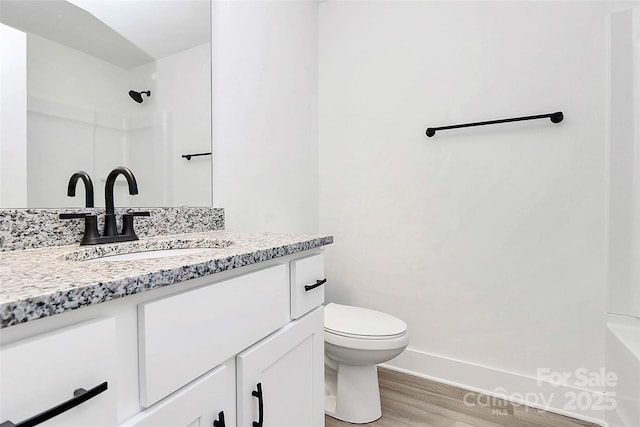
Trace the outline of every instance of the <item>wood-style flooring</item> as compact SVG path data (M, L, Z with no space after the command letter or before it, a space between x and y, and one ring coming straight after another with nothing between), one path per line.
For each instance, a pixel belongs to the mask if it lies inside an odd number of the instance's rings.
M596 424L519 405L515 405L507 401L488 397L459 388L378 367L383 417L379 420L363 425L377 427L600 427ZM325 416L326 427L353 427L354 425ZM473 396L467 396L466 402L482 402L483 405L465 405L465 396L468 392ZM480 395L480 400L475 399Z

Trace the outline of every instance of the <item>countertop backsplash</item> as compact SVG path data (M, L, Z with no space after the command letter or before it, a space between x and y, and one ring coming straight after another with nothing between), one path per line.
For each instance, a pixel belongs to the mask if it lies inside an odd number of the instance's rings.
M79 242L83 235L84 223L83 219L67 220L59 220L59 214L65 212L95 212L98 216L98 230L102 230L104 218L104 208L62 208L60 209L0 209L0 252L27 249L74 244ZM170 234L224 230L224 208L194 207L176 207L174 208L117 208L118 220L118 227L121 227L121 214L131 211L150 211L151 217L136 217L135 222L135 231L139 238Z

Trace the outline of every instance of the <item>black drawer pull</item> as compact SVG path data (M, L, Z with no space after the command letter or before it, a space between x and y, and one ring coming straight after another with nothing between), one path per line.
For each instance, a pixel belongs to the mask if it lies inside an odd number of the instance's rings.
M80 388L73 392L74 397L69 400L58 405L28 419L16 424L10 421L6 421L0 424L0 427L30 427L38 425L67 411L87 401L108 389L108 382L103 382L103 383L87 391L87 390Z
M257 383L257 390L252 391L252 396L258 398L259 410L259 419L257 422L253 420L253 427L263 427L263 395L261 383Z
M222 411L218 413L218 419L213 421L213 427L226 427L225 425L225 421L224 412Z
M327 282L327 278L321 280L317 280L315 284L311 285L305 285L304 287L305 291L309 291L318 287L321 286Z

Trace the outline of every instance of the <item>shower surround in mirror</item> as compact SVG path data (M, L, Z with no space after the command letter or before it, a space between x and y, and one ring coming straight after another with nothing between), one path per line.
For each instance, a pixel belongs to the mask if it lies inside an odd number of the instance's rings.
M97 213L99 221L98 229L102 231L104 209L0 209L0 252L7 251L66 245L78 243L82 237L85 223L81 220L59 220L59 214L65 212L91 211ZM171 234L224 230L225 225L224 208L205 208L181 207L179 208L127 208L115 209L118 216L118 227L121 227L121 214L127 211L134 211L145 210L150 212L151 216L147 218L137 218L135 226L136 233L140 238Z
M120 165L128 166L135 174L140 186L140 194L133 199L126 198L126 185L117 186L116 191L126 203L145 206L211 206L211 159L200 159L188 162L180 157L182 153L201 150L210 151L209 135L210 120L195 113L209 98L207 88L200 88L189 101L181 100L173 92L174 75L167 83L165 74L175 75L184 66L188 73L183 73L186 82L207 80L193 74L209 75L209 44L202 45L161 60L127 71L45 39L29 35L28 42L29 95L27 101L27 131L28 135L27 156L27 207L43 208L66 206L71 202L62 191L70 175L78 170L86 170L94 178L97 203L104 200L104 180L111 169ZM103 98L112 98L111 112L99 112L92 103L104 103L106 99L78 101L90 88L83 88L81 75L100 75L109 93L104 93ZM150 87L152 78L155 92L140 105L129 97L127 87L143 88ZM54 81L73 80L64 86L64 93L53 93L56 87ZM52 66L58 58L67 58L61 64L78 64L72 69ZM76 61L72 60L72 56L85 56ZM206 100L197 99L204 92ZM52 69L57 71L58 76L53 75ZM194 141L205 141L199 145ZM173 95L174 100L166 100Z
M0 142L2 178L12 177L11 185L17 191L1 191L0 208L54 208L83 206L83 198L67 199L64 189L71 174L80 170L88 171L94 182L96 203L103 206L105 177L116 166L126 166L135 173L141 192L134 199L128 196L124 182L116 184L116 198L121 206L212 206L211 157L195 158L190 161L181 158L182 153L211 152L211 47L207 22L205 37L194 37L173 52L152 53L132 61L124 62L125 49L114 52L114 58L106 58L97 47L82 51L66 38L35 32L41 29L18 29L3 25L2 38L11 41L0 46L3 62L10 62L12 72L8 80L3 69L3 83L10 81L13 100L25 99L5 106L26 116L25 132L9 138L4 134ZM73 12L73 23L66 23L55 14L51 15L57 32L64 32L58 27L84 28L83 38L99 44L93 30L98 25L106 32L114 30L82 9L63 1L23 3L3 1L3 19L9 19L10 5L16 3L21 7L61 7L62 12ZM153 37L165 37L164 44L170 44L175 28L170 25ZM145 92L141 104L130 97L129 91ZM109 24L114 28L129 21L117 16ZM8 110L2 112L3 124L16 126L16 120L7 120ZM121 2L124 7L143 7L135 2ZM147 2L160 8L174 2ZM15 34L13 38L5 37L6 30ZM124 41L133 47L137 46L134 40Z

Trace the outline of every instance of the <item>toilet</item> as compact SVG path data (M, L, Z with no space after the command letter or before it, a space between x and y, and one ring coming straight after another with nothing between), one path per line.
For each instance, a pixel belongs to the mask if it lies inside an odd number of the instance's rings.
M406 323L399 319L386 313L358 307L330 303L325 306L324 334L325 346L325 413L334 418L356 424L372 422L382 416L376 365L390 360L400 354L410 342Z

